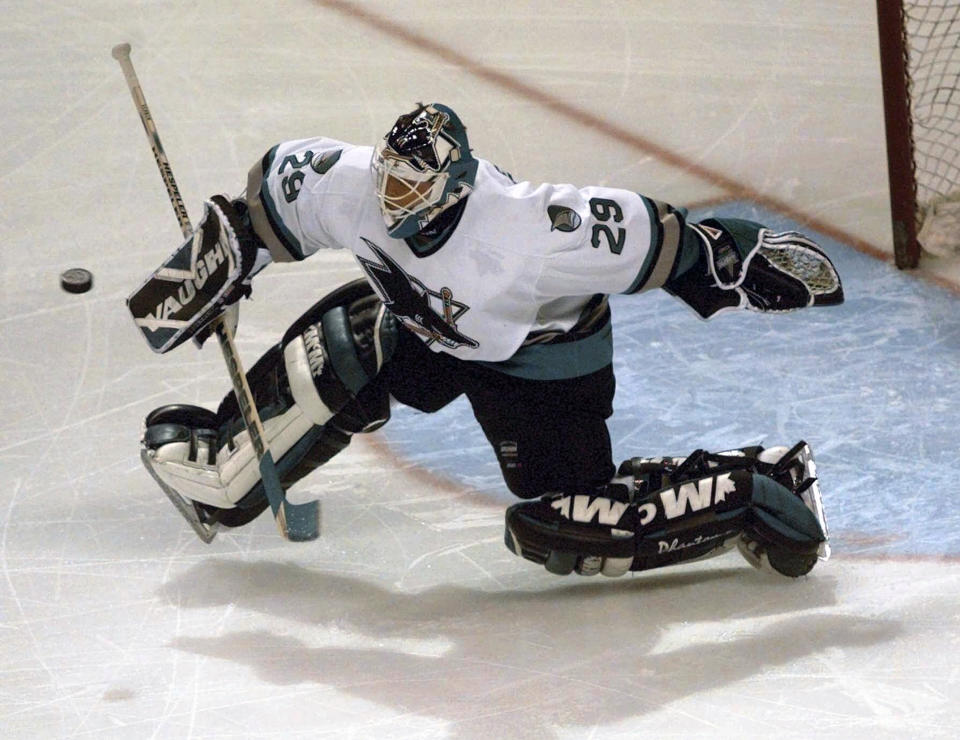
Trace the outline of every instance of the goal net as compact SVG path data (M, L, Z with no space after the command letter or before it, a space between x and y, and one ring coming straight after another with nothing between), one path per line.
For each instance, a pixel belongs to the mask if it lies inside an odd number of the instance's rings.
M960 253L960 0L877 0L887 136L887 145L895 253L898 267L916 267L922 249L939 257Z

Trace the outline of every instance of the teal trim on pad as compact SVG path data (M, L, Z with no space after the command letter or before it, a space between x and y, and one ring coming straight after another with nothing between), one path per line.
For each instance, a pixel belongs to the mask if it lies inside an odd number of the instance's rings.
M324 313L321 319L323 334L329 355L329 359L338 377L345 386L355 395L368 383L370 378L365 371L357 354L347 310L344 306L338 306Z

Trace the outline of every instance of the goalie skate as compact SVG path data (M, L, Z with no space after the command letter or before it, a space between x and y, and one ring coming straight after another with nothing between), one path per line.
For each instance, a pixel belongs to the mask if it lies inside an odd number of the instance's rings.
M148 453L144 448L141 452L141 458L145 467L164 493L190 525L203 542L209 544L215 537L219 529L219 522L201 505L182 496L159 477L148 462Z
M818 558L825 561L830 557L829 535L817 472L817 467L810 447L805 441L800 441L790 449L785 451L769 470L759 469L781 482L796 494L817 519L825 538L818 548ZM766 455L786 449L781 447L769 449L759 457L762 462Z
M760 455L760 461L767 463L759 468L794 492L816 519L823 533L823 538L818 547L815 558L800 557L769 548L768 544L745 532L741 533L737 546L742 556L754 567L762 570L771 569L785 575L794 577L806 574L818 560L828 561L831 553L828 530L816 466L811 448L802 440L789 450L782 448L773 448ZM763 461L763 457L772 454L779 456L778 460Z
M825 540L820 545L818 551L818 558L825 561L830 558L831 551L829 543L829 533L822 501L821 491L817 474L817 470L812 451L805 443L797 455L797 460L803 467L803 480L811 481L807 487L799 492L801 499L810 511L816 516L825 536Z

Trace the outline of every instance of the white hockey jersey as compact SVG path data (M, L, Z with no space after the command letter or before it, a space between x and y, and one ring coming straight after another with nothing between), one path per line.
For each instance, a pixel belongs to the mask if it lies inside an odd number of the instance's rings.
M249 175L247 194L252 224L276 261L301 260L324 248L348 248L387 307L433 350L447 352L461 359L500 364L506 372L522 347L538 347L537 337L560 336L575 326L596 294L632 293L664 285L677 259L683 224L682 214L665 204L626 190L603 187L577 188L571 185L518 183L487 161L479 160L478 174L455 231L438 249L424 252L388 235L379 209L370 165L372 149L322 137L283 143L271 149ZM593 370L577 360L573 366L528 370L515 363L514 374L532 377L567 377ZM608 326L602 348L587 365L608 362L612 349ZM539 365L556 365L556 356L540 355Z

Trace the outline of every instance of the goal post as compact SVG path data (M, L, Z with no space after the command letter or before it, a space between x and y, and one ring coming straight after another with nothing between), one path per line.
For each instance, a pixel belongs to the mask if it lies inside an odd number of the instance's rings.
M907 69L907 48L904 36L904 10L900 0L877 0L877 10L881 65L891 217L894 252L897 266L901 268L915 267L918 263L920 249L916 239L916 193L914 177L913 142L911 127L909 80Z
M896 265L901 268L917 267L922 250L943 256L960 252L960 0L877 0L877 11L893 241Z

